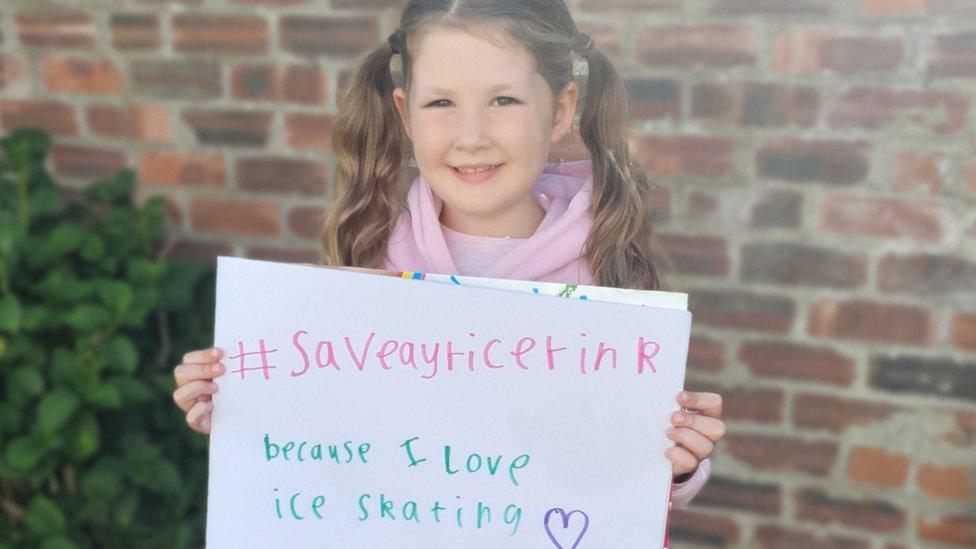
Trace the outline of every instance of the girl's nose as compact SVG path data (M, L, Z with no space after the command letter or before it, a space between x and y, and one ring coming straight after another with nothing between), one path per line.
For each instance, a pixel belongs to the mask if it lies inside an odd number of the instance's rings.
M488 141L490 126L487 113L475 111L465 114L460 120L457 135L457 143L459 147L479 147L485 145Z

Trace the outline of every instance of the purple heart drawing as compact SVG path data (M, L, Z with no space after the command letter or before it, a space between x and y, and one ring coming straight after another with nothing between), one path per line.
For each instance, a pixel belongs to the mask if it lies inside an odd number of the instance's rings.
M574 510L568 513L564 510L560 508L553 508L546 512L544 519L545 530L549 538L557 549L576 549L580 543L587 530L589 522L588 514L580 510ZM555 537L550 527L550 518L553 513L558 513L562 521L562 528L565 529L569 527L569 519L573 514L578 513L582 515L584 520L582 528L570 547L564 547Z

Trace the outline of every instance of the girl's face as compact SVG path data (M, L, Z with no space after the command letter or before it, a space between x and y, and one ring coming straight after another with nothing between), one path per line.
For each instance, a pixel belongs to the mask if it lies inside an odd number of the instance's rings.
M570 129L575 110L578 89L575 83L568 84L555 101L547 82L536 70L533 58L525 48L514 46L501 47L461 31L436 30L424 36L416 48L409 104L402 88L394 90L394 101L413 145L418 168L436 195L444 201L441 221L455 230L477 235L527 237L533 233L544 214L531 192L548 159L550 146L560 140ZM455 168L461 166L490 166L501 165L490 178L474 182L463 179Z

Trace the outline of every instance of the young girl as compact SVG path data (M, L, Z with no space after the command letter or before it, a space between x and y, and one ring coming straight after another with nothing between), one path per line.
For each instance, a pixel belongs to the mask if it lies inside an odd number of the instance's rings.
M621 77L588 36L579 32L563 0L410 0L402 15L399 29L364 61L341 105L334 131L338 196L330 208L323 230L323 264L583 284L654 290L660 287L654 263L647 177L628 159L626 97ZM677 398L684 411L674 414L667 436L677 443L667 452L675 475L674 505L684 507L707 480L714 445L724 436L720 394L682 392ZM188 353L173 372L178 386L173 396L193 430L209 434L215 377L224 372L218 348ZM547 165L551 146L577 128L591 159ZM405 209L399 205L397 183L408 138L420 175L409 188Z

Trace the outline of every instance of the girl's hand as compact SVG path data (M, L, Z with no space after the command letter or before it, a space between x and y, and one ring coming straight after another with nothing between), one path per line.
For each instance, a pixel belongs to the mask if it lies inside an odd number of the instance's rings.
M186 421L192 429L203 434L210 434L211 417L213 406L211 399L213 394L218 391L218 385L211 379L224 373L224 366L219 361L221 354L221 350L212 348L190 352L183 356L183 363L174 367L174 377L178 388L173 392L173 398L177 405L186 413Z
M725 435L725 425L720 419L722 411L722 398L720 394L703 392L681 392L677 398L678 403L687 411L677 411L672 416L673 427L669 428L666 433L667 437L678 444L667 450L666 455L673 465L673 474L677 482L678 477L689 476L697 469L699 463L711 455L716 444ZM680 481L688 480L684 478Z

